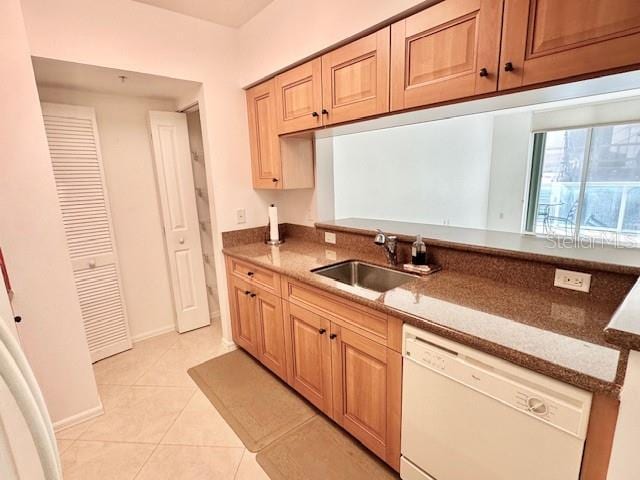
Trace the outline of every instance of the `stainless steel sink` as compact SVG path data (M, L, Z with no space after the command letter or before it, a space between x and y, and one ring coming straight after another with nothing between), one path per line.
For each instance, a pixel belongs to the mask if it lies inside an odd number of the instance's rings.
M357 261L347 261L312 270L312 272L335 280L345 284L364 288L382 293L402 285L417 278L414 275Z

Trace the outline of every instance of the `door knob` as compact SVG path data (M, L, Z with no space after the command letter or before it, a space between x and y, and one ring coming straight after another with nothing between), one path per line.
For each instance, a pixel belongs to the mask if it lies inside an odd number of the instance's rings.
M180 244L184 244L185 243L185 239L182 237L180 237L178 241L179 241Z

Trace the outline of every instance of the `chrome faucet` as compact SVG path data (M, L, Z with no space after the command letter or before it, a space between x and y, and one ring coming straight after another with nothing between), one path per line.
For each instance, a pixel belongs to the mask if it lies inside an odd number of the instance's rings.
M374 238L374 243L383 247L384 249L385 255L390 265L396 266L398 262L397 253L397 236L391 235L387 235L379 229L377 229L377 232Z

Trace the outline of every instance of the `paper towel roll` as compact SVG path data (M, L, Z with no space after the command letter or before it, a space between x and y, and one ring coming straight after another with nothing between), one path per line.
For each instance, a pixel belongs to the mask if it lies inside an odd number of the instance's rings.
M278 216L277 211L277 207L273 204L271 204L268 210L269 219L270 225L270 241L278 241L279 239Z
M280 266L280 248L277 246L271 246L271 252L273 265L278 266Z

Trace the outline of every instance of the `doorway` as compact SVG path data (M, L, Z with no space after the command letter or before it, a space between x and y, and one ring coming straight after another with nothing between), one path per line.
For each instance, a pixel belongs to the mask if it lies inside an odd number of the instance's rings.
M97 148L100 152L104 177L100 180L111 214L113 248L117 253L116 271L119 276L121 307L131 341L118 348L125 349L139 341L172 331L183 332L219 321L219 305L213 258L213 235L216 230L209 213L211 196L207 187L201 124L197 108L182 114L181 101L198 98L201 84L193 82L34 57L33 62L41 102L52 104L86 108L94 112ZM186 266L185 262L172 269L171 258L186 259L185 248L170 249L167 224L171 223L171 209L163 201L168 183L158 168L158 146L154 147L152 115L155 111L175 119L180 128L173 131L175 146L182 142L186 163L180 167L166 163L162 170L176 172L181 187L172 191L174 203L183 207L192 203L193 209L183 208L184 223L193 224L194 240L189 255L192 263ZM109 327L95 327L101 321L99 313L109 311L92 292L85 293L85 302L81 307L86 331L108 331ZM193 280L191 302L184 301L189 294L175 278L180 274ZM196 321L184 321L185 306L205 313ZM77 250L87 269L92 267L92 257ZM59 176L59 191L69 191L69 182ZM91 226L75 225L76 232ZM187 243L186 236L177 236L178 246L181 238ZM162 161L180 159L165 156ZM65 148L74 148L70 142ZM118 352L107 350L110 355Z

